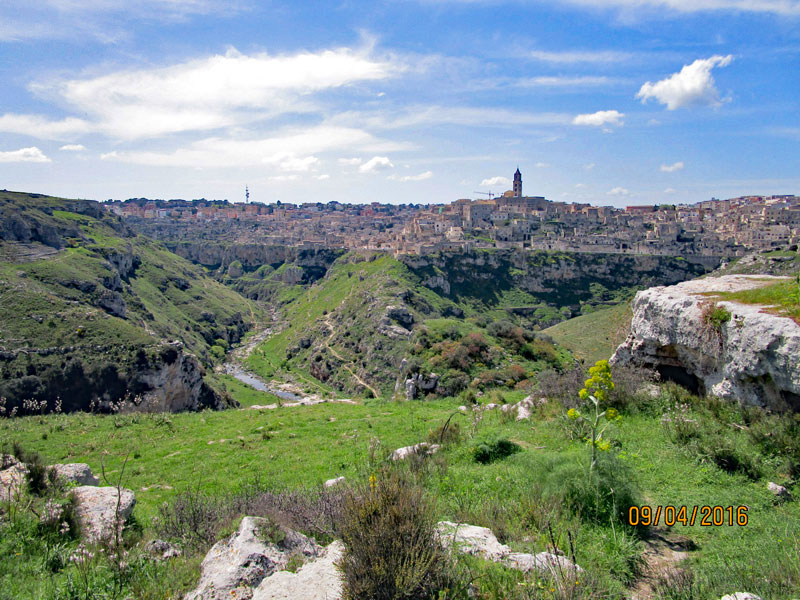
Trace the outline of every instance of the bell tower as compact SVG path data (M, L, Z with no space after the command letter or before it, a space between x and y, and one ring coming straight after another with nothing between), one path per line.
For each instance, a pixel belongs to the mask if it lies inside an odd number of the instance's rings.
M513 197L522 197L522 178L521 173L518 167L514 174L513 185Z

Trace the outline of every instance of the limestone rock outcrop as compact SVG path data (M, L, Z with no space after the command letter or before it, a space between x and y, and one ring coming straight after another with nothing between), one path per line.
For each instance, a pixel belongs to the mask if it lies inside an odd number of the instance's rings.
M800 403L800 326L791 319L766 312L763 306L721 301L717 304L730 313L730 318L714 324L704 317L704 311L714 299L714 293L750 289L776 282L781 278L759 275L727 275L683 282L669 287L655 287L637 293L633 303L633 317L630 336L617 350L611 360L611 364L631 364L656 369L664 379L673 379L696 391L745 404L763 406L774 410L799 409Z
M116 527L122 527L132 512L135 504L135 497L133 492L128 489L112 487L98 487L90 485L76 487L71 491L76 503L76 516L80 525L83 537L90 542L113 539Z
M436 444L430 444L426 442L422 442L414 445L399 448L392 453L391 458L393 461L404 460L412 456L418 455L421 456L428 456L434 454L440 449L440 445Z
M98 478L94 476L89 466L84 463L70 463L68 464L56 464L51 467L55 472L57 478L63 482L69 484L73 483L82 486L97 486L99 482Z
M511 568L526 572L535 571L542 574L551 573L560 573L572 571L578 573L584 570L564 556L560 556L549 552L542 552L535 554L512 552L508 546L499 542L493 532L487 528L467 524L442 521L437 524L437 533L442 544L446 548L454 549L464 553L475 555L489 561L500 562Z
M279 571L264 579L254 593L252 600L335 600L341 597L342 591L342 577L336 566L343 556L344 546L338 539L325 548L320 556L306 563L294 573L287 570Z
M185 600L221 600L281 597L269 595L271 587L254 597L255 590L269 577L287 568L293 555L306 563L327 554L315 541L295 531L274 526L266 519L255 517L244 517L236 533L214 545L204 559L201 566L202 574L197 588L185 596ZM305 596L293 596L300 599Z

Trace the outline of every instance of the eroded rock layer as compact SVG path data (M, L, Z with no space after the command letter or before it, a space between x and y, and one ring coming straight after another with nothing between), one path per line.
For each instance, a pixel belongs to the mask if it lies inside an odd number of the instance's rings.
M760 275L727 275L683 282L669 287L654 287L638 293L633 302L633 317L630 334L611 359L611 363L630 364L655 368L666 379L675 380L693 390L746 404L764 406L775 410L800 409L800 327L792 319L768 312L764 306L719 301L717 306L730 313L729 318L709 319L709 307L714 307L714 293L745 290L770 284L782 279Z

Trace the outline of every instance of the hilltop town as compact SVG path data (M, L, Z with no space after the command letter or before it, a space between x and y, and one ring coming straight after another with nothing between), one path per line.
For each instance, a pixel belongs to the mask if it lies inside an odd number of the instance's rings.
M449 204L353 204L309 202L298 205L278 202L270 204L198 200L149 200L144 198L107 202L106 208L130 220L140 231L161 239L205 238L306 248L335 248L384 250L398 254L424 254L440 251L467 251L477 248L523 248L585 252L678 255L739 256L749 252L796 244L800 238L800 197L794 195L746 196L722 200L716 198L690 205L640 205L621 208L551 201L542 196L523 196L521 172L517 168L512 189L499 196L481 200L459 199Z

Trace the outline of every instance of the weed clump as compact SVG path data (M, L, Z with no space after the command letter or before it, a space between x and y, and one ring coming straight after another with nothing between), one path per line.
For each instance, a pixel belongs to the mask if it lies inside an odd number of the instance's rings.
M435 597L438 590L442 588L447 564L447 556L435 536L435 520L432 505L421 489L396 472L386 471L377 476L371 476L369 484L350 491L346 499L341 527L341 536L346 548L339 567L343 577L344 590L343 599L350 600L369 598L374 600L423 599Z
M488 464L507 457L520 451L522 447L507 439L501 438L494 440L481 442L473 448L472 453L474 461L481 464Z
M634 475L627 466L612 453L602 453L597 455L594 469L589 470L577 461L567 460L554 462L546 470L548 474L543 487L543 495L557 501L583 520L607 525L610 521L618 524L627 522L628 509L632 506L641 504L639 491L635 483Z

